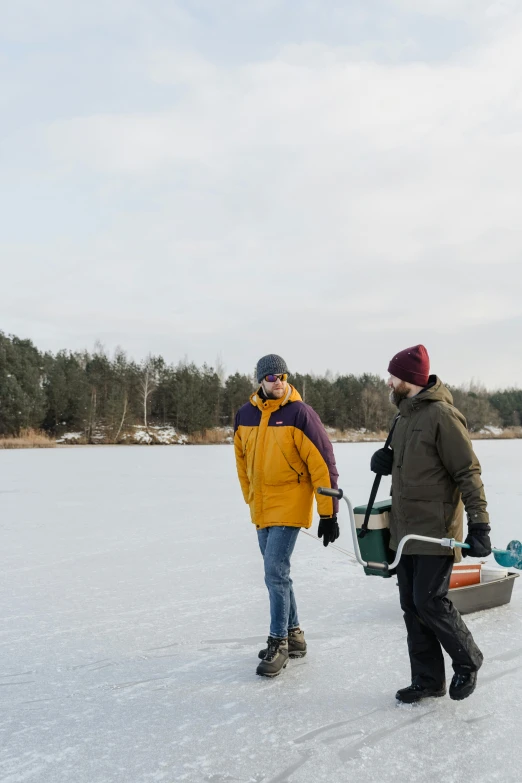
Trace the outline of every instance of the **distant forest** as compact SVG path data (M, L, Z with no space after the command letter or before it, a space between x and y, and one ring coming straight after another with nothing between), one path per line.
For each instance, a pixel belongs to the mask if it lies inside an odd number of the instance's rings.
M114 443L131 426L171 425L179 432L190 434L233 424L236 411L248 398L255 386L253 376L238 373L226 377L222 368L205 365L199 367L187 361L168 365L161 356L150 356L140 364L132 360L120 349L110 358L101 346L90 352L60 351L56 354L40 352L31 341L0 332L0 435L16 436L25 428L43 429L53 436L71 430L83 432L88 443L97 428L103 428ZM374 432L387 431L395 410L389 402L387 389L383 379L371 374L314 376L295 373L289 379L306 401L317 411L325 425L343 431L364 429ZM466 417L471 432L477 432L486 426L519 427L522 419L522 390L516 388L492 392L472 385L467 389L450 387L456 405Z

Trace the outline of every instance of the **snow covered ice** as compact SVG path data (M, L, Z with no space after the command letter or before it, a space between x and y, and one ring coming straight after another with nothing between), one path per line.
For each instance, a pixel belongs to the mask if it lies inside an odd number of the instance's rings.
M173 447L97 447L0 452L1 553L0 693L2 698L0 776L1 783L179 783L288 783L399 781L462 783L521 783L522 774L516 740L521 735L522 635L522 580L516 580L511 604L465 618L485 656L476 693L460 704L445 697L413 706L395 705L394 691L410 682L404 626L394 579L368 577L342 553L300 534L293 559L293 575L301 622L309 644L308 656L294 661L274 680L256 677L257 654L268 634L268 601L256 537L237 483L232 449L227 446ZM522 490L520 479L522 441L479 441L474 443L482 464L496 547L521 536ZM341 485L356 504L366 502L372 482L368 459L379 444L335 444ZM341 503L339 547L352 549L346 507ZM386 498L389 485L384 479L379 498Z

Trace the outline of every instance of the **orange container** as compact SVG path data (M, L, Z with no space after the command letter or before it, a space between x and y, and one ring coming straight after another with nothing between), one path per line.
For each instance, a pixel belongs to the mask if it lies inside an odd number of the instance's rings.
M454 565L450 579L450 589L460 587L471 586L469 585L480 584L481 565L478 564L468 565Z

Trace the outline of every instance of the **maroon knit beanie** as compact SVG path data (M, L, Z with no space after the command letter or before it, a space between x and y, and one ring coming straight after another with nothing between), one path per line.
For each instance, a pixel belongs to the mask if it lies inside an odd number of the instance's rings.
M417 345L406 349L396 354L389 363L388 372L403 381L419 386L426 386L428 383L430 366L428 353L426 349L423 345Z

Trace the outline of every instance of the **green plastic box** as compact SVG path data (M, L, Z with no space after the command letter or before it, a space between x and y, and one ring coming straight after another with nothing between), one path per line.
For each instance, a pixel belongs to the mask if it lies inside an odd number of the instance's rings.
M395 554L389 547L390 538L389 523L389 515L391 508L391 498L374 504L370 515L367 533L363 538L358 538L359 547L362 559L367 561L392 563ZM362 527L366 513L367 505L361 505L354 508L354 514L357 531ZM365 567L364 570L367 575L374 575L389 578L396 572L384 571Z

